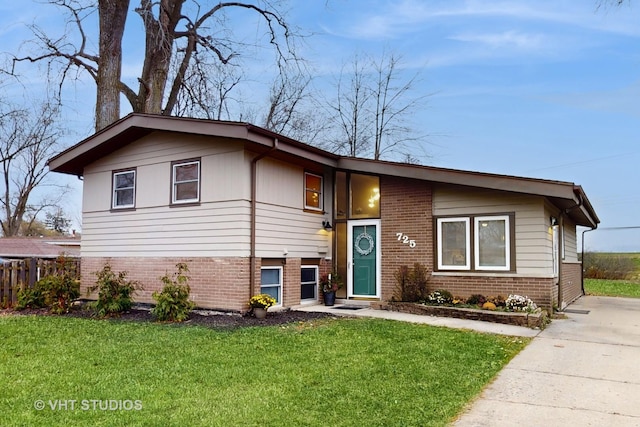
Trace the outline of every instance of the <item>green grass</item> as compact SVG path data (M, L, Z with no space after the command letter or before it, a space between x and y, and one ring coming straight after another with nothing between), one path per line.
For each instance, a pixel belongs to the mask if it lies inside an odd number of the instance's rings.
M588 295L607 296L623 297L640 298L640 281L618 280L596 279L585 279L584 282L585 291Z
M527 339L499 336L384 320L362 319L333 319L280 327L249 328L225 331L195 327L51 317L3 316L0 321L0 423L4 426L187 426L442 426L451 421L481 390L511 358L527 344ZM92 409L92 400L112 400L130 406L137 400L142 407L138 410L108 410ZM50 409L61 400L67 400L67 409ZM42 411L33 408L39 399L46 405ZM70 400L77 400L72 411Z

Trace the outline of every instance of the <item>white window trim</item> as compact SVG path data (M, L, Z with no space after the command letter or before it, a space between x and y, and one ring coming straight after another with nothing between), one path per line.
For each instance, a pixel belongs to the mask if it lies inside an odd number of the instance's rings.
M113 174L112 181L113 179L112 209L124 209L131 208L135 207L136 193L136 172L134 168L130 170L126 170L115 172ZM133 191L133 203L125 205L116 205L117 198L116 194L118 190L126 190L131 188ZM133 187L116 188L116 177L120 175L128 174L129 173L133 173Z
M268 285L265 287L278 287L278 303L274 307L281 307L283 304L283 268L278 266L263 266L260 270L279 270L279 285ZM263 285L260 282L261 290L261 294Z
M324 176L308 172L304 172L304 201L305 209L317 211L323 211L323 198ZM306 194L309 189L306 185L307 181L307 176L313 176L321 179L320 180L319 201L319 207L312 206L308 206L306 202L307 201ZM314 189L310 191L315 191Z
M178 204L200 202L200 173L201 171L200 160L190 160L192 161L187 161L175 163L172 164L172 204ZM177 200L176 197L177 195L176 188L177 184L188 183L190 182L197 182L197 196L196 198ZM190 165L192 164L197 164L197 168L198 176L196 179L177 182L176 179L176 173L177 167Z
M312 298L306 299L301 299L301 303L309 303L314 302L318 300L319 292L318 288L319 280L319 267L316 265L301 265L301 270L306 268L309 269L314 269L315 271L315 275L316 279L315 284L315 298L311 299ZM310 282L303 282L306 284L310 284ZM301 286L303 283L301 279L301 281Z
M445 270L470 270L471 266L471 253L470 230L470 217L457 217L453 218L437 218L437 242L438 240L437 255L438 269ZM442 223L450 223L453 222L464 222L466 227L465 240L465 257L466 263L463 265L448 265L443 263L443 250L442 245L443 241L442 228Z
M474 266L476 271L511 271L511 262L510 258L511 256L510 233L510 221L508 215L492 215L490 216L482 216L474 217ZM479 224L482 221L499 221L502 220L505 222L505 266L480 266L480 253Z

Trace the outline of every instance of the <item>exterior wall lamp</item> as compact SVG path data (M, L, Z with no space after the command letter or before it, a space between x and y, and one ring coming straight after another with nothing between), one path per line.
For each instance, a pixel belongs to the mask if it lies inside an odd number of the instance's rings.
M327 220L323 220L322 225L323 228L327 231L331 231L333 228L331 222Z

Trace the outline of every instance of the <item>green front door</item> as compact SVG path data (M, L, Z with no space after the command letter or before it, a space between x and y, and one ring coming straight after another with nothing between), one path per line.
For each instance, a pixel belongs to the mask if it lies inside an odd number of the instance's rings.
M377 296L378 240L378 223L366 221L366 225L361 222L354 222L352 225L350 242L352 258L352 296L373 297Z

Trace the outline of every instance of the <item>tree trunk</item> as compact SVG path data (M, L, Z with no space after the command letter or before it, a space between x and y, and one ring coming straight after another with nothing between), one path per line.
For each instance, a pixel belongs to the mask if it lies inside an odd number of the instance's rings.
M175 28L181 16L181 11L184 0L161 0L158 19L154 17L152 11L152 2L148 0L142 0L138 13L142 16L145 26L146 39L145 58L138 95L140 112L159 114L163 112L163 102L175 37Z
M129 0L99 0L98 4L99 20L99 53L97 77L96 119L95 126L97 132L120 118L120 91L122 56L122 40L129 7Z

